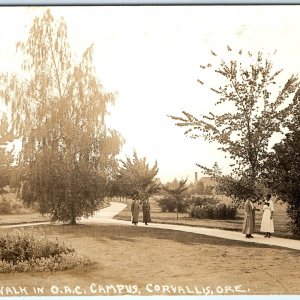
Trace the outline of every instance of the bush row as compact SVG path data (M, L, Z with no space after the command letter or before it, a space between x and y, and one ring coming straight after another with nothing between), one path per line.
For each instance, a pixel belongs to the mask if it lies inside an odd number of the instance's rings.
M208 205L198 206L191 206L188 212L189 216L193 218L204 219L218 219L222 220L227 219L235 219L235 218L237 211L236 207L230 205L222 204L218 203L220 204L215 205L207 204Z
M178 206L178 212L184 212L188 213L190 217L194 218L209 219L234 219L236 215L237 211L236 207L222 203L221 204L219 199L212 197L206 197L194 196L184 199L177 203L175 199L166 196L157 202L163 213L164 212L172 212L177 211L177 204Z
M177 203L175 199L171 197L167 196L166 196L156 201L163 212L172 212L177 211L177 206L178 204L178 213L179 212L187 212L190 206L201 206L209 204L214 205L218 204L220 202L219 200L212 197L193 196L189 197L186 198Z
M163 213L164 212L173 212L177 210L177 201L170 197L165 197L163 198L158 200L157 202ZM179 203L178 204L178 212L186 212L187 206L188 208L188 204L185 200Z

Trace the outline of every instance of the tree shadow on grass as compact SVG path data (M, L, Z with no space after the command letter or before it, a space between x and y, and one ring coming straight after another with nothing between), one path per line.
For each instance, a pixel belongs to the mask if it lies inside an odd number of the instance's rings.
M153 244L158 240L169 240L187 245L201 245L218 246L235 247L259 249L264 249L268 248L277 249L284 249L293 252L297 250L288 249L276 246L271 246L262 244L245 242L198 234L173 230L137 226L133 226L109 224L81 224L79 225L46 226L48 227L44 228L52 233L61 235L65 234L73 238L88 237L96 239L98 241L105 242L105 240L112 240L133 242L137 242L142 239L148 238L153 240Z

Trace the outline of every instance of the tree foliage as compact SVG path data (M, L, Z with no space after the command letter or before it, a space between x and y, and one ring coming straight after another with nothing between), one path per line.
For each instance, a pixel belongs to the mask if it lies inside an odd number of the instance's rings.
M148 198L159 190L160 186L157 179L155 177L157 174L159 169L156 161L152 167L146 162L146 158L139 158L135 151L132 158L128 157L125 160L121 160L121 165L118 171L116 178L117 185L118 185L124 196L129 197L134 193L137 197L139 199L142 201Z
M190 194L194 194L203 195L205 194L205 188L204 184L201 180L199 181L198 181L193 184L192 183L189 190Z
M177 211L177 219L178 221L178 216L179 208L180 204L184 201L184 193L187 189L188 191L189 186L186 185L187 181L187 179L181 179L178 183L176 187L173 187L163 186L163 189L171 199L172 200L176 203Z
M4 188L8 185L10 184L11 176L12 166L14 159L12 152L7 150L7 144L13 140L13 136L10 130L9 131L9 126L7 117L5 114L1 116L0 123L0 195L1 195L7 192Z
M299 127L295 127L295 131L288 133L282 141L274 146L274 152L270 154L266 163L264 178L268 185L276 194L280 199L287 203L287 212L291 220L291 226L293 234L300 236L300 134Z
M267 160L265 163L265 171L263 175L263 178L267 185L277 196L281 200L287 203L287 212L291 220L290 225L294 235L300 236L300 166L300 130L299 132L300 124L300 88L296 93L290 106L290 114L284 121L285 125L289 131L283 140L273 146L273 150L269 155Z
M36 201L40 204L41 212L50 214L54 220L69 221L75 223L76 217L92 214L103 197L104 186L113 169L115 158L119 151L122 140L116 131L105 128L105 116L108 111L108 105L114 102L115 94L105 92L97 77L93 65L93 45L86 49L79 62L74 61L68 41L67 26L63 18L56 20L48 9L42 16L35 18L29 32L28 39L17 43L17 48L24 56L22 67L22 77L18 74L2 74L1 79L1 86L0 95L11 108L12 127L16 135L22 137L22 150L20 154L20 164L27 167L23 180L23 188L22 197L28 203Z
M282 70L273 70L273 64L269 58L265 58L261 52L256 55L249 52L245 54L239 51L240 58L227 61L223 60L214 67L211 63L200 67L205 71L213 70L219 77L220 86L209 89L216 95L216 110L220 112L201 115L197 117L185 111L182 112L182 116L170 116L176 121L176 125L187 128L185 134L193 138L201 137L210 142L217 142L220 150L226 153L227 157L233 161L231 178L226 177L230 186L235 179L236 188L247 181L245 194L249 183L254 190L257 179L261 176L270 145L270 141L274 134L282 132L282 121L286 119L291 108L290 101L295 95L299 87L298 76L292 75L281 88L279 82ZM247 55L249 60L243 63ZM232 53L232 49L228 47L228 51ZM202 80L200 84L205 84Z

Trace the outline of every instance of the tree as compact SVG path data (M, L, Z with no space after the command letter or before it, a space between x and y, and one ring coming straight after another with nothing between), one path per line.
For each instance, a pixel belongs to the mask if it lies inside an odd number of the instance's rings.
M274 145L273 150L269 155L265 165L264 179L270 189L283 201L287 203L287 212L291 220L291 227L294 235L300 236L300 132L299 128L300 122L300 115L299 111L300 105L300 92L298 92L292 104L292 109L289 122L287 125L289 128L289 133L287 133L282 141Z
M140 159L135 151L132 158L127 157L126 160L121 160L121 165L119 169L117 174L116 179L122 191L126 197L130 197L134 192L138 198L142 201L147 199L158 191L160 187L158 181L155 177L157 175L159 168L158 170L157 161L151 168L146 161L146 157Z
M190 193L193 194L203 195L204 193L205 187L202 181L200 181L202 180L198 181L191 185L190 189Z
M7 144L13 140L13 136L10 130L9 131L9 126L7 118L8 117L4 114L1 119L0 122L0 195L4 195L7 191L3 188L10 184L12 166L14 159L12 152L7 150Z
M266 191L261 179L256 179L255 183L254 181L243 173L241 176L223 175L221 170L215 161L214 166L210 168L197 164L206 174L210 175L212 179L214 179L217 184L214 186L207 186L211 193L213 189L215 194L223 194L231 198L231 200L236 207L240 206L246 199L250 198L254 201L259 201L261 200Z
M176 126L187 127L185 134L193 138L203 137L207 142L217 142L221 151L225 152L233 162L232 166L232 174L223 178L223 181L218 183L225 185L223 191L228 195L226 185L234 182L242 184L251 185L253 191L263 170L264 162L267 157L271 140L274 134L282 132L282 122L287 116L291 107L287 104L299 88L299 81L297 76L293 75L289 78L282 88L276 82L282 70L273 71L273 65L270 59L264 58L261 52L256 55L248 52L249 63L244 63L236 59L226 62L222 60L214 69L211 63L200 67L206 71L212 70L220 76L220 87L210 89L217 95L216 107L221 109L221 113L211 113L197 117L183 110L181 117L169 116L176 121ZM235 193L238 200L241 201L245 195L238 196L243 190ZM242 55L241 49L237 55ZM212 52L214 57L217 57L216 53ZM228 51L232 53L229 46Z
M287 203L287 213L291 219L291 226L293 234L300 236L300 131L287 134L285 138L279 143L274 146L274 153L271 153L267 162L268 167L266 168L265 179L269 186L281 200Z
M171 199L175 201L177 208L177 221L178 219L179 208L182 203L184 199L184 193L189 187L190 186L186 186L187 180L188 179L181 179L178 183L177 187L175 188L170 188L166 186L163 186L164 191L169 195Z
M174 189L178 187L179 183L178 179L176 178L174 178L171 182L167 182L164 186L170 189Z
M105 128L105 119L108 105L114 102L115 94L105 92L97 77L93 65L93 45L85 50L80 61L76 62L73 58L67 36L67 27L63 18L56 21L48 9L41 17L35 17L26 42L17 42L17 50L22 52L24 56L22 67L23 76L16 74L2 74L1 79L1 87L0 95L11 109L12 128L17 136L22 137L22 149L19 159L21 167L26 166L21 196L26 203L38 202L42 213L50 213L53 220L68 221L75 225L77 217L92 215L105 195L105 186L115 163L122 141L117 131Z
M13 160L13 155L4 148L0 147L0 195L5 194L6 192L4 188L8 185L10 184L11 171Z

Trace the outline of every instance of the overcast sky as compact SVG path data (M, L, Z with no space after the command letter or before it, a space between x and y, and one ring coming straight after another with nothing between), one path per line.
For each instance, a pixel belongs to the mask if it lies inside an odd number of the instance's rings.
M131 156L134 148L139 156L146 157L151 164L157 159L159 170L158 176L164 182L187 177L193 182L195 171L201 174L195 163L210 166L216 161L224 171L228 170L228 163L223 152L218 152L216 144L209 144L203 140L191 140L183 135L184 129L174 126L174 121L167 117L168 114L179 115L183 109L197 115L214 111L215 95L204 85L200 85L197 81L198 77L213 86L214 78L207 76L199 66L212 61L211 50L217 53L219 61L227 55L227 45L236 50L243 49L247 51L261 51L272 54L277 50L273 60L275 69L284 68L283 78L287 79L292 73L298 73L300 69L299 48L300 6L157 6L100 7L87 6L85 7L50 7L55 16L63 16L67 22L70 45L79 58L85 48L94 43L94 63L98 76L107 91L118 91L115 106L110 109L111 115L108 120L109 125L119 131L126 140L121 156ZM11 71L18 71L22 57L16 54L15 43L19 40L24 40L34 15L41 14L47 8L39 7L0 7L0 72Z

